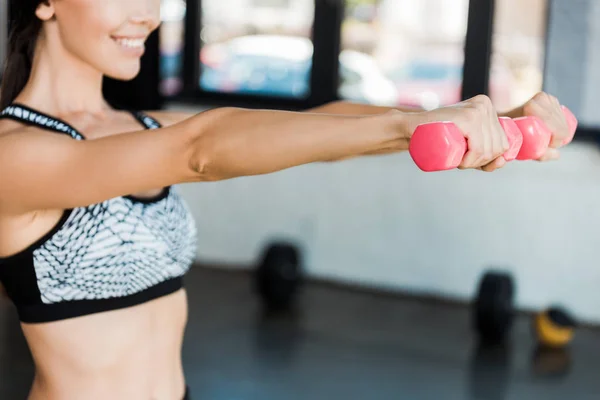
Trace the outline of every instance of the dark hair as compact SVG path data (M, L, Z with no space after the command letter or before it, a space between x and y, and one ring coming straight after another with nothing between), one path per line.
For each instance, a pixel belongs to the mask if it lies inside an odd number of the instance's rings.
M35 12L38 6L46 0L9 0L8 4L9 8L9 16L8 20L10 29L6 59L0 90L0 109L4 108L10 104L24 88L30 76L35 47L42 25L42 21L36 16Z

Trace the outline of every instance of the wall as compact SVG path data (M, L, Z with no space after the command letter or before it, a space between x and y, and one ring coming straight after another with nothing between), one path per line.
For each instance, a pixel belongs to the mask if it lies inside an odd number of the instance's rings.
M564 150L561 161L552 163L517 162L491 175L470 170L428 174L418 171L407 154L351 160L334 164L309 165L266 176L239 179L223 182L180 186L198 222L200 241L198 251L199 260L236 265L254 263L267 239L279 236L293 238L303 245L309 274L315 277L465 300L472 299L480 274L488 267L499 266L512 271L518 283L517 298L520 308L537 308L556 303L568 306L580 319L600 324L600 206L600 155L597 148L591 144L574 143ZM561 63L552 81L556 88L562 74L572 75L567 68L581 68L571 57L569 64ZM566 80L562 86L577 108L582 105ZM567 42L564 31L558 49L550 48L552 58ZM569 24L568 29L580 26Z
M550 7L551 16L548 31L549 43L546 54L545 86L547 91L555 95L570 107L584 125L591 126L600 126L600 115L597 111L600 99L600 28L596 22L600 17L600 3L596 0L551 0Z
M589 20L587 37L586 60L584 64L586 69L583 78L585 82L584 99L584 103L582 106L582 115L585 122L596 126L600 126L600 114L597 109L600 104L600 24L597 23L600 17L600 1L591 1L589 8Z

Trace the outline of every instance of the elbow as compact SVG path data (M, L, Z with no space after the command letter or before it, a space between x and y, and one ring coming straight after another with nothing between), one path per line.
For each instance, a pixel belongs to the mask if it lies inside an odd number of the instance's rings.
M189 177L188 181L193 182L209 182L221 180L215 170L215 154L214 137L209 130L203 130L200 132L195 132L192 141L188 144L187 169Z
M192 177L190 181L199 182L203 182L216 181L215 177L212 177L210 173L210 164L207 157L206 158L204 152L200 152L196 151L189 161L189 170L191 173Z
M224 121L230 120L240 110L235 108L225 107L207 111L187 121L186 131L189 132L186 146L188 150L187 155L188 163L187 168L191 176L189 181L198 182L211 182L223 180L229 178L218 161L222 157L218 157L219 149L225 136L220 128Z
M224 180L232 177L222 172L216 161L215 152L208 147L202 147L195 152L195 156L191 159L189 167L192 172L194 182L214 182Z

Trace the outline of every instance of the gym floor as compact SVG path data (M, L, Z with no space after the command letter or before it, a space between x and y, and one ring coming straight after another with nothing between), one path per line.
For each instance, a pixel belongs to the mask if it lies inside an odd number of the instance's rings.
M185 369L194 400L229 400L364 399L501 400L544 399L597 399L600 386L600 331L581 327L567 352L538 352L532 337L529 318L520 315L513 329L510 345L496 348L485 348L476 344L470 329L470 310L463 306L369 293L322 284L311 283L305 287L297 312L281 316L270 316L263 313L250 285L250 276L246 273L195 267L187 278L190 302L190 319L184 347ZM0 300L0 399L25 399L34 370L11 304Z

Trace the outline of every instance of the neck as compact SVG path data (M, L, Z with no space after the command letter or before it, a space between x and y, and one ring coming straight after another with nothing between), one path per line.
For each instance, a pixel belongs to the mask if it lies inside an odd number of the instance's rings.
M77 113L102 113L109 107L103 97L102 90L103 74L99 72L61 47L55 46L41 38L38 41L30 77L24 89L16 100L57 115L65 115Z

